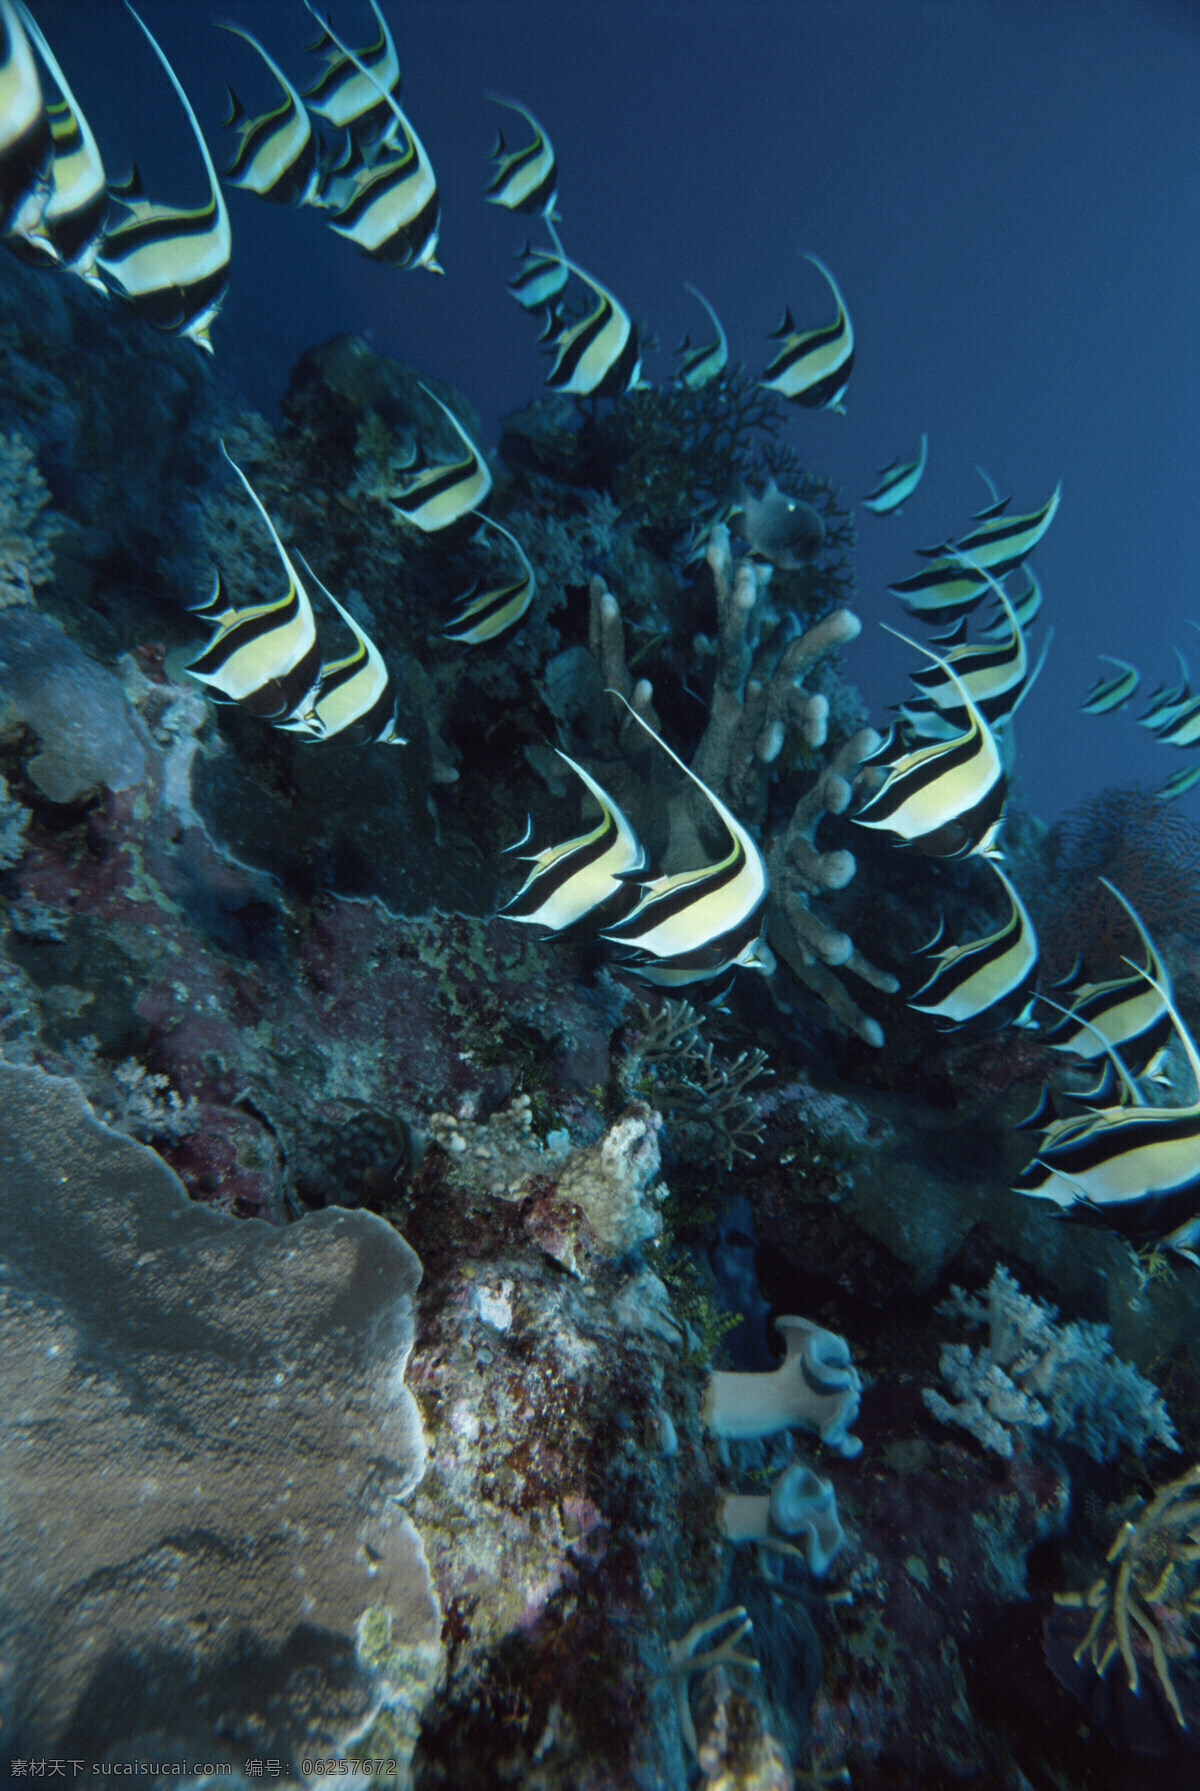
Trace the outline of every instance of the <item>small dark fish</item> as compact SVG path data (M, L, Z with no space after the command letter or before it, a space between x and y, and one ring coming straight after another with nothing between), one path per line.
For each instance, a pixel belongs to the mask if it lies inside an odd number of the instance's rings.
M260 42L252 34L235 24L218 21L219 27L241 37L258 53L283 90L282 102L256 118L249 118L230 88L230 112L224 123L237 129L240 141L233 161L224 174L229 183L271 201L291 205L304 203L311 194L315 180L316 142L309 115L299 93Z
M51 190L52 134L33 51L21 18L11 0L0 0L0 234L15 228L32 229L39 220Z
M106 232L97 265L108 286L157 328L187 337L211 354L210 327L220 307L227 286L231 249L230 225L216 171L191 104L167 58L146 25L126 0L126 5L164 69L188 117L209 178L210 194L206 204L197 208L168 207L131 194L119 200L128 215Z
M491 157L497 168L486 192L487 201L521 213L551 215L554 211L557 189L557 165L554 151L548 137L533 114L522 104L493 93L487 96L495 103L515 111L527 121L533 133L533 141L518 151L507 151L502 132L498 134Z
M862 499L863 504L877 514L898 514L903 504L912 494L924 473L927 461L928 436L922 432L918 456L914 461L904 462L897 458L879 470L880 482L874 490Z
M845 413L843 400L855 353L854 332L838 283L824 262L811 253L805 257L818 269L832 290L838 310L833 324L798 332L789 308L772 336L781 340L781 346L759 382L785 398L809 408L826 408Z
M685 281L685 289L693 294L707 312L717 332L715 339L709 343L693 348L687 335L677 351L683 356L678 375L679 382L689 389L700 389L719 376L725 369L729 356L728 344L725 332L713 307L700 291Z
M773 477L763 496L759 499L743 489L740 502L740 518L733 523L753 552L782 570L794 570L810 563L825 544L825 526L822 516L811 504L780 492Z

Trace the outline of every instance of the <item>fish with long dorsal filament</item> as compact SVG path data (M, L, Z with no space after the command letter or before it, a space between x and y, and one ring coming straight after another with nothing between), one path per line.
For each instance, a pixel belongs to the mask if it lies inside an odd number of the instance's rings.
M727 337L715 310L703 294L691 283L685 282L685 289L691 293L705 309L717 333L713 341L693 347L687 334L676 352L683 357L677 375L680 384L691 390L699 389L719 377L728 364L729 354Z
M898 457L878 470L879 484L861 500L863 504L877 514L898 514L902 506L915 490L923 475L927 464L928 434L922 431L918 455L914 460L906 462Z
M401 518L424 532L437 532L452 525L479 507L492 490L492 477L486 461L451 408L421 382L420 389L444 414L468 451L465 460L444 463L429 463L419 448L407 471L409 475L399 489L389 494L389 502Z
M552 389L578 396L618 396L638 388L641 383L641 354L637 328L616 296L573 261L563 256L563 264L592 290L597 300L593 308L571 323L557 324L547 337L556 357L544 383Z
M994 859L988 859L989 867L1001 884L1009 901L1009 916L1000 928L978 940L934 951L938 938L923 953L934 960L936 968L918 991L910 998L908 1006L947 1022L950 1030L988 1014L1020 1014L1028 1005L1038 967L1038 943L1033 923L1017 890Z
M702 980L739 966L770 971L775 961L762 942L768 886L767 864L754 838L718 797L677 756L620 692L611 691L643 730L654 740L702 793L721 822L729 839L729 851L716 863L641 881L642 897L628 917L605 930L604 937L631 950L635 969L648 960L667 960L680 972L696 972L695 977L679 977L671 980Z
M237 24L217 20L219 27L243 39L258 53L284 92L281 103L254 118L249 116L229 86L230 112L223 122L238 132L238 147L223 177L232 185L277 203L295 205L308 201L317 181L316 140L311 121L299 92L257 38Z
M290 721L306 712L320 673L321 657L311 601L267 511L250 482L221 443L222 454L237 475L266 526L287 579L287 589L278 599L240 609L230 604L218 579L209 598L195 613L215 622L216 631L207 646L185 667L189 674L226 700L236 702L254 714L276 723Z
M1070 996L1057 1021L1043 1035L1051 1049L1091 1062L1105 1055L1109 1048L1121 1050L1136 1076L1151 1074L1173 1031L1165 998L1172 995L1170 975L1153 938L1133 904L1113 883L1103 876L1098 880L1124 909L1136 931L1145 958L1141 965L1131 965L1130 974L1093 982L1073 976L1058 986Z
M37 210L36 222L14 224L17 234L13 244L37 260L48 260L79 277L100 292L108 291L95 269L110 206L104 165L96 140L51 47L23 0L15 0L17 10L60 95L45 106L51 130L52 157L48 175L49 189Z
M396 46L377 0L368 0L378 25L378 38L357 52L351 52L332 31L327 22L309 5L322 31L320 39L308 48L326 57L326 70L304 94L308 110L337 130L345 130L361 141L380 132L387 137L394 126L394 117L386 103L389 97L398 103L401 90L401 70Z
M789 308L785 310L782 322L770 335L781 344L758 382L788 400L808 408L825 408L844 413L844 397L855 354L854 329L840 289L831 271L819 257L810 253L805 256L823 276L832 291L838 309L833 323L804 331L797 330Z
M187 115L209 179L209 199L202 207L180 208L149 201L141 194L136 175L121 189L109 186L127 215L106 231L96 265L106 284L155 327L186 337L211 354L210 329L226 291L231 253L231 229L218 177L193 109L164 51L132 6L124 1L165 71Z
M534 114L520 102L490 92L487 97L495 103L518 113L529 125L533 135L530 143L515 151L508 150L502 132L498 131L496 143L491 153L496 170L484 196L490 202L523 214L551 216L554 212L557 190L557 162L551 142Z
M493 640L521 620L528 610L536 590L536 579L534 570L522 545L506 527L482 514L479 522L504 536L519 556L522 570L519 577L478 593L473 588L460 601L463 607L453 622L442 630L447 638L473 645Z
M354 636L355 647L339 660L321 663L318 682L303 712L279 726L321 742L342 735L351 744L408 744L396 729L397 692L383 657L363 628L315 574L301 555L297 555L307 577L337 611Z
M1057 512L1061 498L1061 480L1045 505L1033 513L1014 517L1006 514L1008 499L977 514L980 526L957 541L917 550L921 557L937 560L948 557L964 560L974 568L989 571L997 578L1021 564L1046 533Z
M1113 712L1127 705L1137 690L1140 680L1140 673L1131 663L1111 655L1099 654L1100 660L1120 668L1116 674L1099 677L1089 691L1080 707L1083 713L1098 715Z
M19 228L23 233L36 227L50 195L53 137L33 49L14 0L0 0L0 235Z
M585 833L526 857L533 866L521 888L500 912L501 917L561 931L597 913L600 908L630 900L630 880L645 870L648 856L619 806L584 768L559 750L558 755L581 779L601 809L600 821ZM531 829L527 825L526 834L516 845L524 844Z

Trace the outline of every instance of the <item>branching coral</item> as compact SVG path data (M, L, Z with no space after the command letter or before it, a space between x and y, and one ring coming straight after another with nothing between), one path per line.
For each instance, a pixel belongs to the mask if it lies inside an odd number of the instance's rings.
M983 1298L965 1295L957 1286L939 1311L990 1327L987 1345L975 1351L963 1343L942 1346L940 1371L957 1404L932 1389L923 1389L925 1406L941 1421L964 1427L988 1449L1011 1458L1015 1427L1047 1427L1100 1462L1112 1459L1125 1443L1138 1451L1151 1440L1171 1449L1178 1448L1171 1419L1157 1390L1130 1364L1113 1355L1108 1327L1086 1322L1057 1325L1057 1310L1023 1293L1010 1271L998 1264Z
M0 433L0 607L33 601L34 587L47 583L53 573L52 543L59 528L51 516L45 514L50 497L38 470L33 452L18 436Z
M680 1154L719 1157L731 1168L736 1154L753 1159L752 1145L762 1141L762 1123L745 1091L752 1081L774 1073L767 1068L767 1054L759 1049L741 1052L733 1061L716 1056L713 1044L702 1039L699 1016L687 1001L667 1001L658 1015L652 1015L643 1003L638 1006L638 1030L632 1054L634 1062L648 1071L643 1091L667 1120L673 1143Z
M1148 1648L1160 1685L1181 1728L1187 1725L1170 1675L1169 1657L1194 1659L1197 1644L1189 1637L1200 1625L1200 1464L1159 1490L1151 1503L1122 1525L1106 1557L1106 1569L1086 1593L1056 1594L1058 1604L1093 1611L1092 1621L1074 1656L1078 1662L1086 1654L1102 1677L1119 1651L1126 1669L1130 1692L1138 1693L1140 1681L1138 1654Z

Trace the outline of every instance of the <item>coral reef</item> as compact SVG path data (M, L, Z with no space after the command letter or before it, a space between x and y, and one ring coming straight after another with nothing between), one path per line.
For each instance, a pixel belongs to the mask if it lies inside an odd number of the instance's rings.
M52 544L59 528L51 515L45 514L50 495L37 469L34 453L19 436L0 433L0 608L34 601L34 587L47 583L52 576L54 564Z
M1015 1433L1044 1426L1100 1462L1112 1460L1123 1446L1140 1453L1151 1440L1172 1451L1180 1447L1160 1393L1129 1364L1114 1355L1109 1327L1085 1322L1056 1325L1057 1310L1025 1294L1005 1266L998 1264L982 1297L967 1295L957 1286L939 1310L974 1325L988 1324L988 1343L975 1351L965 1344L943 1344L940 1366L953 1400L930 1388L923 1391L924 1402L935 1417L968 1430L983 1446L1006 1458L1012 1456Z

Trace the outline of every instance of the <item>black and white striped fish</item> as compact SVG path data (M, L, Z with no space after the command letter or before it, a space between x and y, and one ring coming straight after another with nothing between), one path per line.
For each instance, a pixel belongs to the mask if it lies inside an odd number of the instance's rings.
M952 945L935 952L930 945L925 952L935 960L936 969L907 1005L948 1022L948 1030L976 1019L986 1013L996 1018L1013 1016L1028 1004L1038 966L1038 943L1031 918L1015 887L993 859L987 861L1009 897L1009 917L997 931L965 945Z
M445 637L473 645L493 640L518 622L528 611L536 590L536 580L533 568L520 542L501 524L481 515L480 522L502 534L515 550L521 562L522 571L518 578L476 594L471 590L462 601L464 605L456 619L443 630Z
M401 90L401 70L394 40L376 0L368 0L378 24L378 38L357 52L351 52L310 4L308 8L322 28L321 38L309 48L325 56L326 70L304 95L309 110L336 130L348 130L359 142L379 134L391 136L395 119L387 104L387 96L398 102Z
M645 732L651 736L704 795L723 825L729 840L729 851L714 864L644 880L642 898L629 916L605 931L604 938L633 949L635 961L668 960L678 971L697 971L696 981L714 976L736 966L769 970L775 961L761 946L769 879L766 864L756 841L719 798L672 752L627 700L614 693Z
M1042 606L1043 595L1040 583L1034 571L1026 562L1007 576L1006 586L1017 621L1023 632L1027 633L1039 614ZM1002 605L995 603L992 618L980 631L980 639L1004 638L1008 630L1008 622Z
M219 578L208 600L195 612L216 624L216 633L200 654L185 667L191 675L227 700L237 702L252 713L277 723L290 722L306 712L321 669L321 657L310 599L264 506L247 478L222 445L222 451L264 521L287 578L287 590L276 600L239 609L230 604Z
M528 240L516 258L519 263L518 272L507 284L508 291L525 310L536 310L548 305L565 287L571 275L561 250L533 249Z
M838 284L824 262L811 253L805 256L818 270L831 288L838 309L833 323L799 332L788 308L780 325L771 334L781 345L758 383L807 408L825 408L844 413L843 399L854 359L855 347L853 327Z
M533 866L521 888L500 913L504 918L563 931L619 898L629 899L631 877L636 878L647 866L647 855L621 809L583 767L559 750L558 756L581 778L601 809L600 821L586 833L528 856Z
M888 590L902 600L911 615L936 624L952 623L973 612L982 601L989 587L985 575L954 557L943 556L910 575L889 585Z
M1131 965L1131 973L1099 982L1071 980L1068 986L1070 998L1067 1010L1043 1035L1051 1049L1091 1062L1103 1057L1109 1049L1119 1049L1135 1075L1149 1074L1172 1032L1167 1003L1172 994L1170 976L1154 941L1133 904L1106 877L1098 879L1126 911L1137 933L1143 952L1143 965Z
M1116 674L1098 678L1080 706L1081 712L1095 715L1111 713L1127 705L1137 690L1140 680L1140 672L1128 662L1107 654L1099 654L1099 659L1119 668Z
M683 357L677 375L680 384L691 390L700 389L718 377L727 366L729 357L728 341L721 322L711 304L695 286L685 281L685 289L693 295L705 309L718 333L712 342L693 347L687 334L676 352Z
M944 557L961 557L977 568L991 572L997 578L1020 565L1045 534L1058 509L1061 497L1061 481L1045 505L1031 514L1013 517L1006 514L1008 499L979 513L980 526L955 542L917 551L923 557L938 560Z
M1135 1239L1162 1239L1192 1224L1200 1214L1200 1055L1170 996L1161 985L1159 991L1181 1044L1198 1094L1192 1103L1174 1107L1145 1106L1135 1095L1114 1106L1098 1109L1076 1121L1061 1121L1048 1128L1037 1153L1013 1185L1015 1191L1052 1202L1074 1216L1099 1222Z
M362 628L298 554L306 575L340 615L355 637L355 649L339 660L321 663L318 684L301 716L278 725L320 741L343 735L348 744L407 744L396 730L397 691L382 655Z
M888 774L882 787L852 818L857 824L894 833L900 842L935 856L960 857L991 852L1003 813L1007 784L999 749L989 725L954 672L940 656L901 635L896 636L946 669L956 685L969 722L964 733L896 755L890 738L864 765L886 765Z
M862 499L863 505L878 514L896 514L915 489L924 473L927 462L928 436L923 432L920 438L919 453L914 461L904 462L898 457L879 470L879 483L874 490Z
M230 111L223 123L236 129L239 139L237 151L224 176L229 183L271 201L291 205L304 203L312 194L316 178L316 138L301 95L256 37L236 24L217 21L221 28L241 37L259 54L283 91L283 98L275 107L251 119L229 87Z
M617 396L637 388L641 382L641 359L638 332L627 311L610 291L577 264L564 258L564 265L589 287L597 299L593 308L575 322L556 328L551 341L556 357L544 383L552 389L580 396Z
M191 104L165 54L128 0L126 5L162 65L185 110L209 177L209 199L202 207L176 208L147 200L133 187L119 200L127 215L107 231L96 264L107 285L156 328L187 337L207 352L213 352L209 332L226 291L231 251L230 225L216 171Z
M14 223L20 246L35 259L48 260L77 275L102 292L107 291L95 270L109 204L106 176L96 140L50 45L23 0L15 0L16 9L60 95L46 105L53 147L48 190L32 224Z
M389 494L389 502L401 518L424 532L437 532L452 525L484 502L492 489L492 477L486 461L450 407L422 383L421 390L442 411L467 450L466 458L457 461L429 464L420 449L403 484Z
M40 218L51 191L52 133L32 46L14 0L0 0L0 235L13 229L32 230Z
M532 112L519 102L492 93L487 96L495 103L517 112L529 125L534 137L530 143L515 151L508 151L502 132L498 132L492 155L495 171L486 191L487 201L527 215L552 215L554 210L557 192L557 162L551 142Z
M1154 794L1156 800L1165 802L1174 800L1191 788L1200 780L1200 761L1176 771Z

